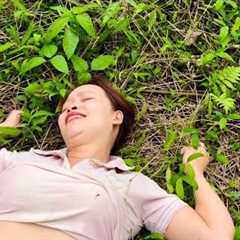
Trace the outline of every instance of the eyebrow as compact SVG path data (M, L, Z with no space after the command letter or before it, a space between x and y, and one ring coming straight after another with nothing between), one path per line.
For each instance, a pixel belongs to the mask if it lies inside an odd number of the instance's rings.
M84 91L78 92L77 96L78 95L83 95L87 93L88 95L88 93L92 93L95 94L95 92L91 91L87 90L89 91Z

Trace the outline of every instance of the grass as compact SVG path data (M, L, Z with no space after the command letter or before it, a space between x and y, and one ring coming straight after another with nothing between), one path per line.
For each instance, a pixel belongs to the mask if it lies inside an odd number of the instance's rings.
M6 132L0 137L1 145L18 150L27 150L31 147L47 149L54 149L64 146L58 129L56 119L63 98L71 87L86 83L94 73L103 73L128 96L128 100L136 105L138 112L136 129L127 146L120 153L129 165L135 165L136 169L151 177L167 190L176 193L193 206L193 184L183 183L184 195L176 186L177 180L185 176L181 168L181 157L179 151L186 144L198 145L199 139L204 140L214 161L210 163L206 173L207 178L228 207L235 222L236 228L240 228L240 162L239 157L240 149L239 104L240 76L239 63L240 31L239 4L232 0L196 1L187 0L179 1L139 1L135 0L121 1L81 1L81 5L74 1L43 1L1 0L0 5L0 116L2 120L10 110L16 107L24 109L23 124L20 132ZM143 230L135 239L161 239ZM240 239L238 230L235 239Z

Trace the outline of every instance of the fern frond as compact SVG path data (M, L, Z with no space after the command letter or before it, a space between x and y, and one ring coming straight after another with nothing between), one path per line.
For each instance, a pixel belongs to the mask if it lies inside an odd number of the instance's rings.
M228 97L226 93L221 94L223 95L217 96L213 94L210 95L214 98L213 99L216 103L218 105L221 107L223 107L226 113L228 113L230 109L231 110L235 108L235 99L234 99L230 97Z
M225 92L228 90L234 90L235 88L235 86L233 86L239 82L240 82L240 67L228 66L230 67L225 67L224 69L216 71L211 74L208 79L210 87L211 85L213 89L213 90L215 94L220 94Z

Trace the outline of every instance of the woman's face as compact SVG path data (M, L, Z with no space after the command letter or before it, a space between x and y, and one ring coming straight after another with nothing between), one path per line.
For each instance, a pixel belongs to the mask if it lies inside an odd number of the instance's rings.
M79 87L73 90L67 98L64 104L63 103L62 111L58 119L58 122L61 133L66 145L76 145L84 143L95 142L108 141L108 139L112 137L114 124L121 125L123 118L122 111L114 111L110 101L102 88L96 85L91 84L87 84ZM82 114L84 116L72 117L66 123L66 116L71 112L77 112Z

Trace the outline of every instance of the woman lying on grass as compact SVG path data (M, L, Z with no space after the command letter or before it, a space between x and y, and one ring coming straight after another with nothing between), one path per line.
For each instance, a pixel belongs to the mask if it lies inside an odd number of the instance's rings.
M129 168L120 157L113 155L124 143L134 124L134 110L120 94L106 81L98 79L93 79L87 84L75 88L67 97L58 120L59 127L67 148L57 150L47 151L32 148L27 152L11 152L3 147L0 152L0 239L15 240L68 240L72 239L81 240L123 240L132 239L140 230L144 226L152 232L159 232L163 234L170 240L232 240L234 233L233 223L226 207L204 178L204 172L209 162L209 157L203 144L196 150L189 146L182 149L183 159L185 163L189 156L196 152L201 152L204 156L190 162L195 172L199 188L195 193L196 208L192 208L173 194L169 194L148 177ZM1 126L17 127L20 121L20 111L14 110Z

